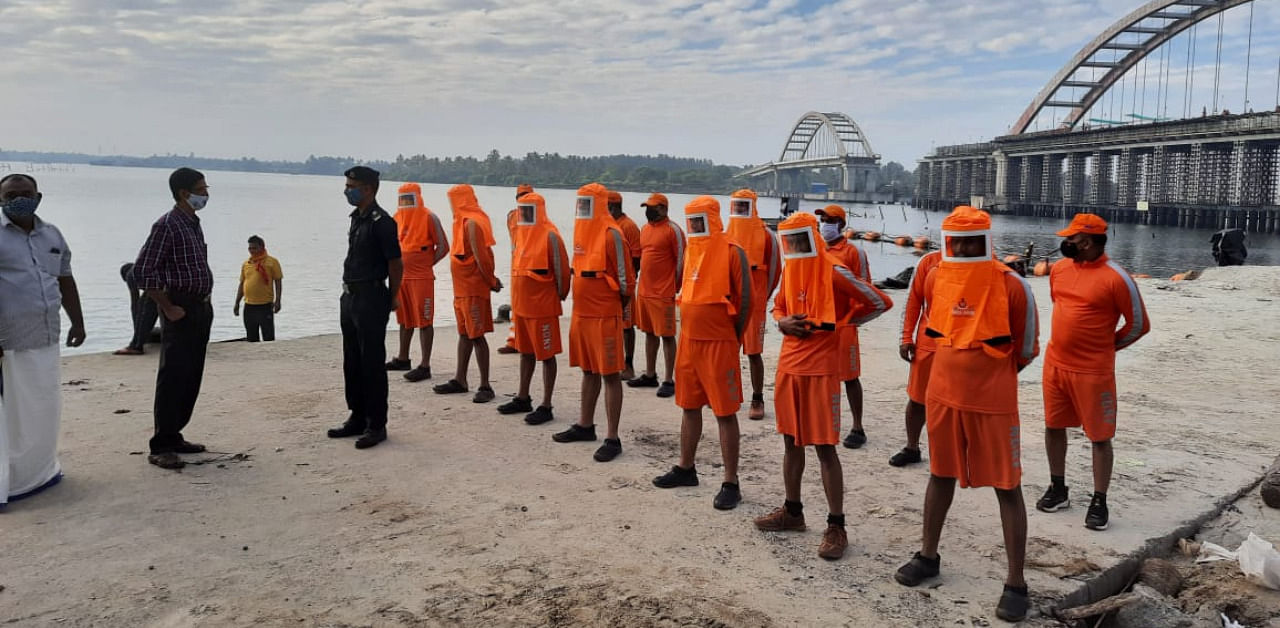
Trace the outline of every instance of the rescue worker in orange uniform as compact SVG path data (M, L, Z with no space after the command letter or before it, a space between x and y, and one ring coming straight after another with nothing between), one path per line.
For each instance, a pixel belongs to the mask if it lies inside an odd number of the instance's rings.
M746 252L723 232L719 202L711 196L699 196L685 207L688 246L681 291L678 300L681 311L679 347L677 352L675 402L682 410L679 463L667 473L654 479L653 484L660 488L698 485L695 457L703 426L702 407L709 406L717 420L724 473L722 485L712 504L718 510L734 509L742 501L738 473L739 451L739 427L736 414L742 403L740 357L742 335L750 315L752 280Z
M648 223L641 230L641 257L636 301L632 309L636 326L646 334L646 370L638 377L627 382L628 386L636 388L657 388L657 397L670 397L674 395L673 371L677 349L675 339L677 331L675 298L680 289L686 242L685 236L679 226L668 219L668 201L665 195L654 193L643 205ZM665 361L665 377L660 381L657 376L656 365L659 344L662 345Z
M1004 589L995 612L1004 621L1021 621L1030 607L1024 571L1027 521L1021 486L1020 431L1017 394L1017 374L1038 355L1038 320L1032 288L1015 272L995 259L991 236L991 221L987 212L960 205L942 223L943 259L925 280L924 294L931 313L926 331L937 343L929 384L926 407L930 449L930 477L925 497L922 549L897 571L894 579L906 586L916 586L940 573L939 541L958 479L961 488L989 486L995 488L1003 530L1008 569Z
M402 377L412 383L431 378L430 361L433 347L434 331L433 324L435 304L434 291L434 266L448 255L449 243L438 216L424 206L420 184L407 183L400 186L398 193L398 207L395 217L404 267L403 277L399 292L400 308L395 311L399 328L399 353L387 363L387 370L408 370ZM422 358L418 366L411 369L409 354L415 330L418 331Z
M516 323L514 314L512 314L508 333L504 345L496 350L500 354L515 354L519 352L516 346ZM515 239L515 231L518 208L509 210L506 221L510 243L512 243L512 261L514 265L516 252L514 247ZM517 185L515 196L518 204L520 198L526 194L534 192L534 188L527 183Z
M784 338L779 356L774 396L777 428L784 441L783 473L785 489L785 504L767 515L754 519L755 526L762 531L802 531L806 529L800 487L805 461L805 447L813 446L821 466L821 475L829 510L826 529L817 554L830 561L842 557L848 544L843 507L843 476L836 448L840 441L840 325L848 321L864 325L893 306L888 296L850 271L827 251L814 214L795 213L777 227L784 260L780 290L774 302L773 315Z
M530 193L522 196L517 205L512 244L514 250L511 274L512 324L516 331L516 346L521 355L519 392L514 399L497 407L501 414L528 413L524 421L530 425L539 425L553 420L551 400L557 372L556 355L562 352L560 325L561 303L568 295L570 287L570 264L563 241L557 228L546 215L545 201L541 195ZM543 366L543 402L535 409L532 405L530 386L535 364L540 361Z
M623 212L623 199L621 193L609 191L609 211L620 229L630 252L632 263L633 272L638 273L641 253L640 229L633 220ZM623 380L629 381L635 377L634 368L635 335L633 310L635 303L633 298L624 309L623 323L625 354L625 367L621 376Z
M1053 304L1052 331L1046 352L1042 379L1046 426L1046 445L1052 484L1037 503L1037 510L1053 512L1070 506L1065 477L1067 442L1066 427L1082 427L1091 444L1094 492L1085 519L1086 528L1103 531L1110 525L1106 495L1111 478L1114 456L1111 442L1116 432L1117 404L1114 353L1133 344L1150 331L1150 321L1138 288L1128 272L1106 256L1107 222L1097 215L1078 213L1067 228L1056 233L1065 239L1060 247L1065 259L1053 265L1049 281ZM1119 318L1124 317L1125 325L1117 330Z
M480 206L470 185L458 184L449 189L448 195L453 212L453 228L451 253L451 268L454 296L454 309L459 333L456 374L454 378L433 388L437 394L468 393L467 373L473 352L479 369L480 384L473 398L474 403L485 403L493 400L495 396L489 380L490 357L486 334L494 331L489 293L501 291L503 285L496 275L492 247L496 243L489 218Z
M748 258L752 283L750 314L742 340L742 351L747 356L752 394L748 418L752 420L762 420L765 414L763 396L764 364L762 359L768 304L780 280L782 265L779 246L776 236L757 215L757 196L751 189L739 189L732 194L730 203L728 235L730 239L742 246Z
M608 462L623 452L618 434L622 404L621 372L624 366L623 354L622 311L634 292L629 250L621 232L608 212L608 190L602 185L593 182L579 189L575 205L572 268L574 277L572 281L573 301L570 334L570 365L582 368L581 412L578 422L552 437L557 442L595 441L597 437L594 420L595 408L603 386L604 391L607 432L604 442L594 455L595 461Z
M853 449L861 448L867 441L863 423L863 391L860 379L860 345L857 325L845 324L840 328L841 346L841 376L849 403L853 420L852 428L843 441L845 447ZM844 235L847 215L844 209L837 205L829 205L814 212L819 217L821 234L827 245L827 251L838 259L857 276L868 283L872 281L869 269L869 264L865 251L851 243Z
M921 257L913 273L903 317L899 350L900 357L911 364L909 374L907 389L908 402L905 411L905 421L907 441L903 449L890 458L889 465L900 467L921 462L920 437L926 422L926 395L935 348L935 341L925 333L929 320L929 303L925 300L924 287L929 274L935 270L942 258L941 252L933 251Z

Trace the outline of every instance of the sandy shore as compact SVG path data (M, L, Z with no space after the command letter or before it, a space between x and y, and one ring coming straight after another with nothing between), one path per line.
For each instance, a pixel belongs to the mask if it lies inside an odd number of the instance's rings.
M990 490L960 492L942 542L942 585L913 591L892 583L891 574L917 547L927 468L891 469L885 460L900 447L906 365L896 357L897 308L863 331L868 447L843 451L851 547L843 561L828 563L815 556L826 509L812 456L804 490L811 531L797 534L759 534L750 521L781 502L781 445L770 421L743 422L742 507L726 514L710 508L718 483L718 448L711 428L698 454L703 486L662 492L649 482L675 461L679 412L669 401L628 389L624 406L623 455L610 465L592 462L593 444L554 444L549 437L576 417L579 378L562 357L554 423L534 428L465 397L436 397L428 385L391 381L391 440L369 452L324 437L324 430L344 419L338 336L256 345L212 345L198 414L185 434L219 452L178 474L145 464L156 359L90 355L64 361L63 485L0 513L0 624L80 626L419 626L452 625L638 626L987 625L1005 568L996 505ZM1072 434L1068 473L1075 507L1059 514L1030 513L1029 579L1037 605L1045 608L1095 568L1104 568L1255 479L1280 450L1275 411L1280 267L1210 270L1196 282L1140 281L1153 322L1153 333L1119 357L1120 422L1110 530L1100 534L1084 529L1089 457L1082 434ZM1020 375L1026 500L1033 503L1049 480L1041 436L1040 362ZM438 383L453 369L453 333L441 328L432 365ZM495 355L495 384L500 400L514 391L517 359ZM1050 329L1047 281L1034 279L1044 330ZM780 337L771 331L765 363L771 374Z

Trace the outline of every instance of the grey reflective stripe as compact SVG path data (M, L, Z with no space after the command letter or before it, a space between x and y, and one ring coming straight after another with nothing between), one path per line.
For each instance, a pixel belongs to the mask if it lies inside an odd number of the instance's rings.
M860 258L861 268L863 272L863 279L868 282L872 282L871 274L869 268L869 261L866 252L861 247L855 246L854 248L857 250Z
M841 265L835 265L834 269L853 284L855 288L871 301L875 309L870 313L862 317L851 319L851 322L856 325L861 325L871 321L883 314L887 309L886 304L874 288L868 285L854 275L848 268Z
M560 252L563 246L557 233L553 231L549 231L550 247L549 252L553 260L553 271L558 294L564 294L562 282L562 261Z
M614 244L620 293L624 295L628 293L626 266L627 249L619 230L612 229L608 231L612 236L614 240Z
M1038 338L1038 321L1036 301L1031 285L1022 277L1011 270L1007 273L1019 281L1023 289L1026 301L1026 307L1022 345L1020 356L1022 360L1030 361L1034 356L1036 343Z
M774 286L781 268L780 242L776 233L766 228L766 232L770 238L771 248L769 258L766 262L768 265L768 281L766 288ZM770 295L767 294L763 296L767 299Z
M1126 271L1113 261L1108 260L1107 265L1121 277L1128 289L1131 301L1131 311L1123 313L1130 324L1130 330L1128 334L1117 342L1117 348L1123 348L1135 342L1142 336L1146 323L1144 316L1144 306L1137 285Z
M741 290L737 306L738 314L735 326L740 337L745 329L751 313L751 295L752 285L750 264L745 251L740 245L730 245L732 250L736 252L739 260Z

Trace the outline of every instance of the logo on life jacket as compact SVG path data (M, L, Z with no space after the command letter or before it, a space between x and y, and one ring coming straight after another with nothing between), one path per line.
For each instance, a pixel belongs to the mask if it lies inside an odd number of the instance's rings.
M953 316L962 317L971 317L975 316L975 311L968 305L966 300L962 297L953 309L952 312Z

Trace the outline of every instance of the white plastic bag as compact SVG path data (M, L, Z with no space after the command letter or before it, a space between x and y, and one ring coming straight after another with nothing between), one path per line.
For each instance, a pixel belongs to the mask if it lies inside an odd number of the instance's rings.
M1280 555L1270 542L1250 533L1248 538L1243 542L1237 552L1239 562L1242 572L1255 584L1274 590L1280 590Z
M1200 552L1195 562L1202 563L1227 560L1236 561L1238 560L1237 552L1234 552L1214 543L1205 541L1201 545Z

